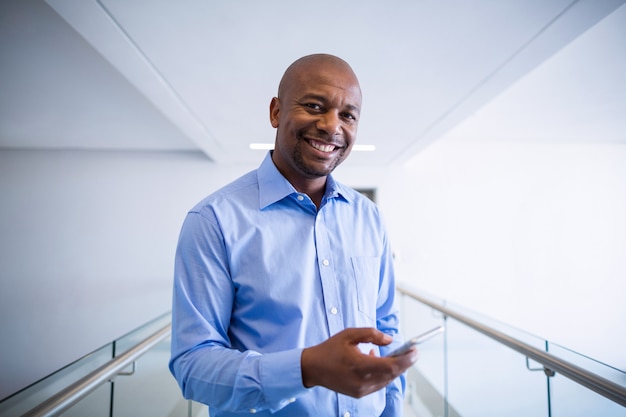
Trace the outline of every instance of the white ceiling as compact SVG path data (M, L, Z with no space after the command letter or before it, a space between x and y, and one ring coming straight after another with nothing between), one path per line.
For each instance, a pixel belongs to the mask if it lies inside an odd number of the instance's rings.
M469 117L437 140L486 141L514 141L552 143L579 143L626 144L626 5L623 5L601 22L588 30L549 59L535 68Z
M274 133L268 121L268 106L284 69L296 58L316 51L337 54L351 63L361 81L365 101L357 143L376 145L376 152L354 152L349 163L368 165L391 164L405 160L470 116L597 23L620 7L626 0L390 1L343 1L321 0L311 4L284 0L271 2L188 0L171 1L85 0L13 0L0 3L0 147L40 148L172 150L201 150L215 162L257 164L263 156L248 149L249 142L273 142Z

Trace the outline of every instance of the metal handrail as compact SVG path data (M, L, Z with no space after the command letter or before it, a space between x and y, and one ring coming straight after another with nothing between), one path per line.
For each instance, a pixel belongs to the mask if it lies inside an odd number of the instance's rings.
M141 356L157 344L169 336L171 328L171 323L168 324L127 351L111 360L74 383L70 385L26 413L23 417L57 416L65 411L74 405L102 384L112 379L123 371L127 367L132 364Z
M440 303L401 285L397 285L397 291L414 299L444 314L501 343L535 361L543 365L546 370L557 372L583 386L621 405L626 407L626 387L620 385L603 377L578 366L540 349L534 347L471 318L445 306Z

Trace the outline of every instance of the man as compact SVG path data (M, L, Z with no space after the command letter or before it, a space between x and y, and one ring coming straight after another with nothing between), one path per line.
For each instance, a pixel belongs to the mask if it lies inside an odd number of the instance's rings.
M286 71L279 85L278 95L270 103L270 122L276 130L275 149L267 155L261 166L203 200L189 212L181 232L176 259L174 291L171 370L181 386L184 396L209 405L210 416L239 416L249 414L285 416L401 416L404 381L403 372L417 359L415 348L398 357L384 357L400 343L394 293L394 275L389 243L376 206L353 190L336 182L330 174L348 155L355 141L361 105L361 91L357 78L347 63L332 55L316 54L297 59Z

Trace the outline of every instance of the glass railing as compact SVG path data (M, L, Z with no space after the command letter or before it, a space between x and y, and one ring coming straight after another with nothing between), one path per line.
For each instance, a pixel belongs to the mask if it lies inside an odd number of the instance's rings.
M168 313L148 323L125 336L99 349L23 390L0 402L0 417L13 417L33 415L39 416L96 417L164 416L187 417L204 416L208 414L206 406L185 400L182 396L176 382L169 372L168 367L170 338L169 333L170 314ZM129 364L115 374L100 381L98 376L101 370L109 368L117 361L126 360ZM80 397L76 403L72 402L68 409L65 404L70 397ZM57 405L45 407L52 401Z
M572 417L585 416L626 417L626 373L522 331L457 306L453 306L441 299L401 286L398 290L401 295L402 333L406 336L412 336L437 325L445 325L446 333L419 346L420 358L414 367L408 371L406 416L485 417L495 416L520 417L536 416L559 417L563 416Z
M403 331L404 336L413 336L438 325L445 325L446 332L419 346L420 360L408 371L405 417L527 417L531 416L566 417L626 417L626 373L550 342L431 296L400 286ZM209 415L206 406L185 400L167 367L170 340L169 333L163 334L165 328L169 329L170 315L166 314L83 358L37 383L0 402L0 416L49 415L104 417L156 416L192 417ZM80 381L130 354L160 332L159 339L121 370L86 393L79 401L60 413L50 412L30 414Z

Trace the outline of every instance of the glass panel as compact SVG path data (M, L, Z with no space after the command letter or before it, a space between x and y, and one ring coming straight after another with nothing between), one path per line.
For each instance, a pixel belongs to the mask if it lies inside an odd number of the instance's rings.
M193 401L189 401L189 407L190 412L189 413L189 417L205 417L209 415L208 413L208 409L206 405Z
M207 415L206 408L198 404L192 405L195 414L191 414L192 404L184 400L173 377L169 373L167 362L169 355L169 339L160 343L139 359L138 364L142 362L146 369L131 376L118 376L113 384L105 383L64 413L62 415L67 417L98 416L109 416L113 390L113 402L116 412L119 410L127 415L164 415L180 416ZM0 402L0 416L5 417L20 416L68 386L111 360L114 352L119 355L131 348L170 322L169 312L135 331L62 369L30 387ZM123 407L125 400L131 397L134 408ZM170 409L165 406L175 402L177 406ZM146 384L145 389L137 388L138 384ZM123 383L124 379L129 381L135 378L133 383ZM153 410L160 410L155 414Z
M496 331L502 333L507 336L518 340L530 346L540 350L545 351L546 345L546 340L520 329L513 327L494 318L485 316L476 312L476 311L448 302L444 302L447 307L464 316Z
M557 374L551 381L552 413L552 417L593 417L597 416L610 417L626 417L626 408L584 387L562 375ZM555 344L550 343L549 352L560 358L618 384L622 386L626 386L626 373L622 371Z
M115 390L113 408L115 417L134 417L140 415L159 417L160 416L174 416L187 417L189 409L189 403L183 397L175 380L168 370L168 363L170 352L170 342L168 338L143 355L136 363L135 372L128 376L118 376L115 381ZM206 406L202 412L200 405L196 405L196 414L206 416L208 412Z
M155 346L136 361L134 370L130 366L126 371L132 375L117 375L114 385L113 416L118 417L133 417L142 415L158 417L162 416L183 417L208 416L208 408L201 404L187 401L183 398L177 383L168 369L168 363L170 355L170 337ZM119 355L136 345L170 322L171 318L169 313L147 324L141 328L116 341L116 354Z
M4 400L0 404L0 415L4 417L20 416L38 405L50 397L109 361L111 360L112 345L108 345L60 370L37 383ZM109 415L109 411L108 407L110 394L110 388L109 384L104 384L97 394L95 391L93 396L89 396L84 399L85 403L102 404L105 397L105 408L99 409L97 413L89 414L81 414L90 416ZM75 410L69 409L65 415L71 415Z
M561 375L557 374L551 381L552 417L626 417L626 408L588 389Z
M400 296L402 325L401 331L406 339L444 322L447 330L442 340L434 339L420 346L420 360L407 372L406 417L423 416L471 417L516 416L584 417L591 416L626 417L626 408L561 375L547 378L541 365L525 357L511 348L452 318L443 319L439 313L409 296ZM536 349L549 351L554 356L613 382L622 387L626 386L626 372L542 339L523 331L428 295L433 301L496 331Z
M167 313L149 322L137 329L115 341L115 357L119 356L135 346L171 322L171 313Z
M407 380L405 410L405 417L420 416L428 417L441 416L445 415L444 344L444 335L439 335L418 346L419 358L417 362L407 373ZM401 298L401 329L403 336L407 339L422 333L434 327L444 324L443 316L429 307L424 305L409 297L405 296Z
M449 406L463 417L495 417L506 416L511 417L548 416L547 383L545 374L541 371L533 372L526 368L526 357L454 320L449 318L447 325L448 373Z
M99 387L64 413L60 415L64 417L83 417L87 416L100 417L110 417L111 383L105 383Z

